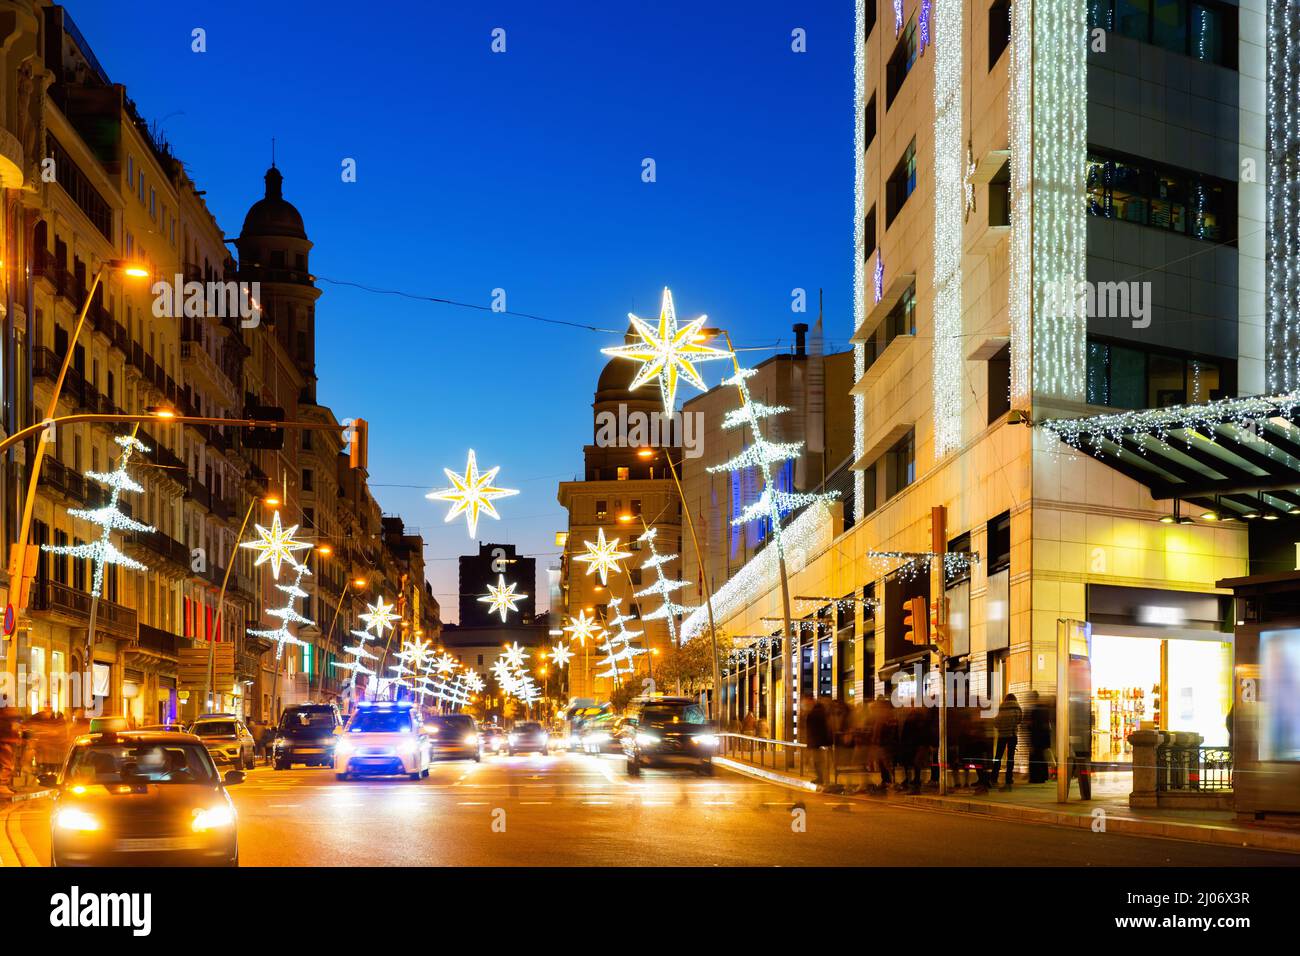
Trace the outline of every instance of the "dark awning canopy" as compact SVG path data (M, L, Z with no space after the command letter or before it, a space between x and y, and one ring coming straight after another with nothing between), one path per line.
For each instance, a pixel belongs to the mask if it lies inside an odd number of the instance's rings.
M1147 487L1155 499L1183 499L1225 520L1262 518L1269 519L1300 515L1300 394L1225 399L1210 403L1114 413L1077 419L1050 419L1039 423L1067 444L1099 460Z

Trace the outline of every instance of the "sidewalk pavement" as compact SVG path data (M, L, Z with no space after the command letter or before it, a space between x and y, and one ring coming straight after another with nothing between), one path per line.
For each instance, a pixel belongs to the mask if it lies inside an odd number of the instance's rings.
M1071 781L1070 800L1058 804L1056 780L1043 784L1018 783L1010 790L993 789L980 795L969 788L960 788L940 797L936 785L917 794L892 790L882 794L859 791L864 775L839 771L842 790L812 784L811 771L801 777L797 770L775 770L735 755L714 758L717 765L798 789L828 793L864 802L882 802L928 809L978 814L1019 822L1074 827L1101 832L1118 833L1300 853L1300 832L1238 822L1232 811L1198 810L1133 809L1127 805L1132 776L1124 772L1101 772L1092 774L1092 800L1080 799L1077 780Z

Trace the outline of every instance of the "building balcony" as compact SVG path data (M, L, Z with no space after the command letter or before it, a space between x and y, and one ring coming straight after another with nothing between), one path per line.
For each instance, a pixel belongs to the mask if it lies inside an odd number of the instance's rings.
M79 506L87 503L88 486L85 478L56 459L47 455L42 461L41 467L40 484L41 489L71 504Z
M76 626L88 627L92 598L89 593L49 579L38 579L32 587L31 608L33 613ZM96 617L96 628L118 638L135 641L137 632L137 615L135 610L101 598L98 605Z
M137 554L146 564L150 564L150 556L160 557L186 574L190 573L191 559L190 549L180 542L159 531L151 532L127 532L124 537L124 543L129 552Z
M138 627L137 638L133 648L158 656L174 659L178 658L180 649L190 647L192 643L189 639L165 630L142 623Z

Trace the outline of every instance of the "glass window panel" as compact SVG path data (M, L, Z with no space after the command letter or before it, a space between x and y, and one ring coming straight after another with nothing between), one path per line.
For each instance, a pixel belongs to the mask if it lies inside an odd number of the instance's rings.
M1154 196L1151 206L1151 225L1183 233L1187 231L1187 215L1185 201L1185 184L1182 178L1172 173L1162 170L1154 175Z
M1148 366L1149 387L1148 394L1148 407L1163 407L1171 405L1182 404L1186 402L1185 364L1183 359L1174 357L1152 354Z
M1153 43L1166 49L1181 53L1187 50L1187 11L1186 0L1154 0L1153 31Z
M1117 28L1121 35L1144 41L1149 40L1150 22L1150 0L1116 0L1116 12Z
M1109 350L1109 371L1110 405L1122 408L1137 408L1146 407L1146 367L1145 354L1135 349L1111 346Z

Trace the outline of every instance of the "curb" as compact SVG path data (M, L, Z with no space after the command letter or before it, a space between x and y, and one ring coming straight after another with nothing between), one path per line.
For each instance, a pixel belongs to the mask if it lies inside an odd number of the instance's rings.
M893 795L883 801L855 794L833 794L868 804L872 803L979 815L1017 822L1092 830L1098 818L1104 821L1104 832L1172 839L1196 843L1300 853L1300 833L1293 833L1210 824L1197 824L1143 819L1118 815L1098 805L1105 815L1038 809L1012 804L985 803L957 798L920 795ZM715 756L714 762L737 772L799 790L825 792L809 781Z
M19 805L25 800L14 800L5 805L0 805L0 867L37 867L42 865L21 833L21 828L15 825L15 820L20 810Z

